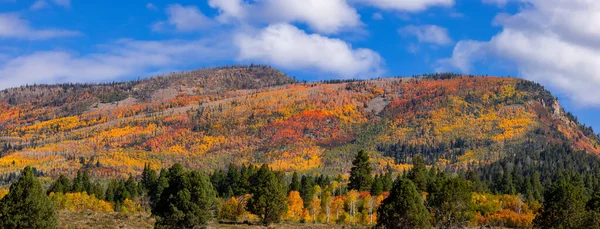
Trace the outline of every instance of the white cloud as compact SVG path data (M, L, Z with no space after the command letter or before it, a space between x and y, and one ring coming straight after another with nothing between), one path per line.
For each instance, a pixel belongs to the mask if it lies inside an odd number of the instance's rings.
M474 41L470 40L464 40L457 43L453 51L452 58L445 59L438 61L437 72L451 72L455 68L465 73L471 72L472 68L473 60L477 59L481 60L486 52L487 45L483 42Z
M429 25L415 26L411 25L403 28L399 29L399 33L405 35L411 35L416 37L419 42L424 43L430 43L438 45L447 45L453 42L451 38L449 37L447 29L445 28L434 25Z
M219 15L217 18L218 21L222 23L228 23L239 19L243 19L247 17L246 14L246 9L251 5L246 3L242 0L209 0L208 3L210 7L215 8L219 10Z
M440 6L441 7L450 7L454 5L454 0L349 0L355 2L364 4L386 10L392 10L403 11L416 12L425 10L430 7Z
M166 25L170 25L174 27L176 31L183 32L187 32L200 30L205 29L211 27L214 23L211 19L206 16L195 6L184 6L177 4L168 6L165 10L168 18L167 21L162 21L155 23L152 27L154 31L160 31L165 29Z
M24 20L20 18L18 14L6 13L4 14L0 14L0 38L24 39L31 40L41 40L54 38L61 37L74 36L80 34L76 31L65 30L59 29L37 29L30 27L29 22Z
M359 13L347 3L346 0L288 0L284 1L278 0L267 0L257 1L251 4L241 0L208 0L211 7L219 9L220 13L216 20L224 23L239 22L243 23L252 22L272 24L279 23L305 23L313 30L322 33L331 34L363 25L362 24Z
M470 66L483 56L490 56L511 62L524 78L537 81L558 90L566 95L577 104L586 105L600 106L600 75L600 1L588 0L574 0L570 1L556 0L524 0L528 6L522 7L520 12L514 15L499 15L495 21L497 25L503 26L503 30L487 42L478 42L470 43L478 45L464 45L474 41L462 41L457 43L452 58L440 61L442 65L447 64L469 72Z
M116 80L122 77L130 77L154 73L158 70L163 69L189 66L194 64L210 62L234 57L235 53L230 47L231 42L226 39L212 39L210 40L201 40L187 41L183 40L153 41L121 40L111 44L99 47L101 52L81 55L63 51L42 51L10 58L0 63L0 89L18 86L23 84L69 82L92 82Z
M35 1L31 6L30 9L33 10L37 10L42 9L48 7L48 5L46 1L44 0L39 0Z
M249 35L244 33L237 35L236 44L240 49L238 59L242 60L263 61L278 66L289 69L315 69L324 72L333 73L344 78L367 78L379 76L382 71L382 59L377 53L369 49L360 48L354 50L351 45L339 39L328 38L317 34L308 34L301 30L289 24L282 23L269 26L253 35Z

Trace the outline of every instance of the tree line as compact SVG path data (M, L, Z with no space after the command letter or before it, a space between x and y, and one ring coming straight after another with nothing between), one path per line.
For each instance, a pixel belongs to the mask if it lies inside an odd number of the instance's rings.
M55 193L88 193L98 198L114 203L115 210L119 210L121 204L129 200L145 201L156 220L155 228L191 228L202 227L214 220L238 220L237 216L249 212L262 224L269 225L305 215L300 222L345 223L363 222L353 218L363 218L365 222L378 228L444 228L473 226L486 206L475 203L474 199L491 192L486 183L480 181L475 170L464 173L447 173L426 165L425 160L418 155L413 158L413 168L395 177L390 173L374 174L368 153L360 151L354 159L349 177L320 175L316 176L293 174L287 177L283 172L271 169L265 164L259 167L253 165L229 166L227 171L216 171L210 174L185 169L181 164L175 164L169 168L156 171L147 164L139 180L130 175L127 179L113 179L105 186L91 180L86 172L80 171L73 180L62 175L45 191L36 177L33 168L26 167L17 181L12 184L7 195L0 200L0 228L56 228L57 220L55 207L49 196ZM542 192L543 205L535 213L531 226L538 228L600 228L600 192L590 192L581 176L573 172L565 172ZM519 211L538 202L537 198L529 199L522 196L523 202L517 201ZM509 188L494 192L504 193L514 191ZM506 183L506 179L497 180L498 185ZM500 226L512 227L508 223ZM343 210L341 216L338 207Z

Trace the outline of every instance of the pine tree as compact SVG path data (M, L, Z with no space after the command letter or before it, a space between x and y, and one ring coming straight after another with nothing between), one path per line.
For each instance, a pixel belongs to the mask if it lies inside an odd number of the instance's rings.
M32 168L27 166L23 171L19 180L12 185L7 196L0 200L0 228L57 228L57 219L53 203L45 193L41 185L35 176Z
M413 183L413 182L407 179L398 178L394 184L389 197L384 200L378 210L377 228L431 228L430 220L430 216L423 202L422 196Z
M240 178L238 190L233 190L236 195L249 193L248 192L251 187L250 183L250 179L257 171L256 167L252 164L251 164L247 166L243 164L240 170Z
M438 174L437 184L433 185L432 191L427 195L427 204L434 216L434 218L438 226L442 228L450 228L457 224L466 222L470 217L470 212L472 200L471 189L468 182L459 178L446 178L444 173Z
M78 173L77 174L73 181L72 188L71 187L71 192L76 192L74 193L81 192L85 191L85 189L83 183L83 175L81 170L80 170L76 172Z
M69 179L64 175L61 174L57 180L53 183L52 184L47 191L47 194L49 194L53 192L56 193L66 193L70 191L71 189L71 183Z
M314 188L313 190L314 184L313 179L307 176L302 176L301 181L301 186L299 191L304 203L304 207L307 208L309 205L309 203L314 195Z
M251 189L252 198L249 199L247 203L247 207L250 212L257 215L261 218L261 221L265 226L275 222L279 222L282 216L286 211L286 196L287 187L284 180L284 175L280 173L276 173L270 170L266 164L263 164L256 174L251 179L252 188Z
M537 215L533 223L538 227L543 228L583 228L586 218L586 203L587 197L583 183L576 181L577 178L571 181L565 178L564 178L554 183L551 188L544 193L544 202L541 214Z
M98 183L94 183L93 185L93 189L91 195L93 195L98 199L104 199L104 188L102 184Z
M301 184L298 175L296 171L294 171L291 182L289 186L288 192L295 191L299 191L301 187Z
M586 223L582 226L585 228L600 228L600 192L595 192L592 196L590 200L586 203L586 209L588 213L587 217L586 218Z
M93 191L93 186L90 179L89 174L87 171L83 171L79 170L76 177L73 181L71 192L86 192L90 195Z
M226 192L232 187L230 185L226 180L227 175L221 170L219 170L215 172L209 177L213 186L217 191L219 196L222 197L228 197L230 196L225 196Z
M471 182L471 187L473 192L487 192L488 190L487 186L482 182L480 181L479 176L475 171L471 170L469 170L465 175L465 179Z
M147 163L144 165L144 169L142 173L141 184L145 191L149 191L152 187L157 181L158 177L156 171L151 168L149 163Z
M130 174L130 175L126 182L125 181L125 186L127 190L131 196L132 199L137 197L139 193L137 183L134 178L133 175Z
M381 176L377 175L373 181L370 192L372 196L377 196L382 194L383 192L383 176Z
M391 172L390 173L389 171L385 173L382 180L383 187L383 191L389 191L391 190L393 186L393 181L394 183Z
M369 157L367 153L363 150L361 150L353 161L352 163L353 165L351 170L350 177L349 189L353 190L362 191L369 191L371 187L372 180L372 176L371 174L373 169L371 164L369 161Z
M90 178L89 173L88 171L84 171L83 174L82 181L83 187L85 192L89 194L92 194L93 190L93 185Z
M168 187L162 193L159 201L156 206L152 209L152 214L156 216L155 228L197 228L206 225L215 215L218 206L217 195L210 181L209 177L196 171L186 172L180 164L175 164L169 169L168 180Z
M513 181L513 177L511 172L506 169L505 169L503 174L501 182L500 191L503 194L514 194L516 193L516 189L515 185Z
M425 163L424 159L419 155L417 155L413 157L413 168L408 172L407 177L408 179L412 180L417 188L417 190L422 192L426 190L427 189L428 179L428 172Z
M540 173L536 171L534 173L532 178L533 194L534 199L538 201L543 201L543 197L544 189L543 185L541 183L541 177Z
M149 188L148 193L150 200L150 204L152 209L153 208L157 205L161 195L163 191L167 186L168 188L168 181L169 181L167 176L168 174L168 170L164 169L162 169L159 176L154 184Z
M228 170L226 176L226 183L228 187L226 187L228 194L230 190L234 195L238 196L246 194L246 190L245 189L241 187L240 182L241 177L240 173L235 165L231 164L228 166Z

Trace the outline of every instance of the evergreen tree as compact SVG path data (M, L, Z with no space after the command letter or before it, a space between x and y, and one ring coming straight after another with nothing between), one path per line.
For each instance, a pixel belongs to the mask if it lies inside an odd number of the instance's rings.
M588 228L596 228L594 229L600 228L600 192L595 192L592 196L592 198L588 201L586 205L586 209L588 213L588 215L586 218L586 222L583 226L583 227Z
M45 193L41 185L35 176L32 168L28 166L23 170L21 177L11 186L8 194L0 202L0 228L57 228L57 219L53 203Z
M459 224L466 223L470 218L470 212L472 200L471 189L467 181L459 178L445 178L443 174L438 174L437 184L433 185L432 192L427 195L427 204L434 216L437 225L443 228L449 228Z
M149 188L148 193L150 200L150 204L152 209L153 208L157 205L161 195L163 191L167 186L168 188L168 183L169 181L167 176L168 174L168 170L164 169L162 169L159 176L154 184Z
M423 197L419 191L416 188L412 181L402 178L398 178L394 184L389 196L382 203L378 210L377 228L388 228L392 229L399 228L431 228L430 220L430 216L423 202Z
M393 187L393 183L394 183L391 172L387 171L382 178L383 191L391 191L391 190Z
M105 192L104 195L104 199L107 201L114 202L115 198L116 187L117 185L114 179L109 182Z
M130 175L126 182L125 181L125 186L127 190L131 196L132 199L136 198L139 194L137 182L135 180L134 176L130 174Z
M83 192L85 189L83 183L83 178L82 171L80 170L76 172L78 173L77 174L73 181L72 188L71 187L71 192L75 192L75 193L79 192Z
M371 163L369 162L369 158L368 154L363 150L361 150L353 161L349 181L350 181L349 185L349 189L360 191L368 191L371 189L372 177L371 173L373 169Z
M428 179L428 172L425 163L424 159L419 155L417 155L413 157L413 168L408 172L407 177L408 179L412 180L415 185L417 188L417 190L422 192L426 190L427 189Z
M444 173L439 171L436 167L433 167L429 169L428 178L429 178L427 187L427 191L428 193L431 192L435 185L439 184L438 180L439 178L444 176L446 174Z
M126 183L124 180L120 179L114 179L109 182L109 183L105 193L105 198L107 201L114 202L115 204L114 209L115 207L115 211L119 211L121 207L121 204L127 199L132 200L132 196L129 189L127 188Z
M256 174L251 179L252 188L251 189L252 198L249 199L247 203L247 207L250 212L259 216L264 225L268 225L275 222L279 222L280 218L286 211L287 204L286 206L287 197L286 193L287 189L283 174L271 171L266 164L263 164Z
M500 190L499 188L500 193L505 194L511 194L511 195L516 193L516 189L515 185L513 181L513 176L511 172L506 169L505 168L500 185Z
M66 193L70 191L71 189L71 182L66 176L61 174L57 180L48 188L47 193L48 194L53 193L51 192L58 193Z
M213 186L217 191L219 196L222 197L230 197L228 196L224 196L228 193L227 192L231 187L229 183L227 181L227 175L221 170L214 172L210 177L211 182Z
M370 192L372 196L377 196L382 194L383 192L383 176L381 176L377 175L373 181Z
M541 177L540 173L536 171L534 173L532 178L533 194L534 199L538 201L543 201L543 198L544 188L541 182Z
M536 200L534 196L534 192L533 188L532 181L531 177L529 177L525 179L524 187L523 187L525 199L527 203L530 203Z
M543 228L583 228L586 218L586 203L587 197L585 193L585 189L583 183L577 181L577 178L569 182L565 177L563 179L556 182L544 194L544 202L541 214L537 215L533 223L538 227Z
M79 170L76 177L73 181L71 192L76 192L74 193L81 192L85 192L89 194L93 193L93 186L90 179L89 174L87 171L83 171Z
M250 179L257 171L256 167L251 164L247 166L243 164L240 170L240 174L239 185L238 190L234 190L235 195L247 194L251 187L250 183Z
M296 171L294 171L291 182L289 186L288 192L295 191L299 191L301 188L301 184L298 175Z
M208 221L212 219L216 212L218 206L217 195L210 181L209 177L196 171L186 172L180 164L175 164L169 169L168 180L168 186L162 193L159 201L156 206L152 209L152 214L156 216L155 228L195 228L202 227L208 223Z
M488 188L487 187L484 183L480 181L479 176L475 171L471 170L469 170L465 175L465 179L471 182L471 187L473 192L478 192L482 193L484 192L488 192Z
M227 193L231 192L234 195L238 196L246 194L246 190L242 187L241 186L240 181L241 179L241 175L236 166L232 164L228 165L228 170L226 176L226 184L227 184L225 188ZM232 194L227 194L230 195Z
M304 206L305 208L309 206L309 204L312 199L314 195L314 180L307 176L302 176L301 181L300 195L303 200Z
M152 187L153 186L154 186L158 179L158 175L157 175L156 171L151 168L149 163L147 163L144 165L144 169L142 173L141 184L144 190L148 192Z
M93 185L93 189L91 195L93 195L98 199L104 199L104 188L102 184L98 183L94 183Z

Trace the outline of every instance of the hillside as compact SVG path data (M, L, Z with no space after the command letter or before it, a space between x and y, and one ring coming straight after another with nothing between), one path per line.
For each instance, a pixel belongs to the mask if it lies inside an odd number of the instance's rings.
M8 89L0 92L0 177L7 181L26 165L33 165L38 173L47 176L55 176L61 173L73 174L84 167L95 177L112 177L141 172L146 161L156 168L167 167L176 162L190 168L208 171L225 168L229 163L268 163L276 170L336 174L349 171L351 158L358 149L368 149L378 172L386 170L402 171L410 166L413 154L423 155L428 164L450 171L471 168L481 168L524 153L532 154L543 152L550 145L563 145L574 152L579 151L596 156L600 151L598 137L591 129L578 123L575 117L564 111L553 96L536 83L513 78L464 76L445 74L406 78L388 78L365 81L299 83L277 70L264 66L236 66L170 74L137 81L105 84L83 84L37 85Z

